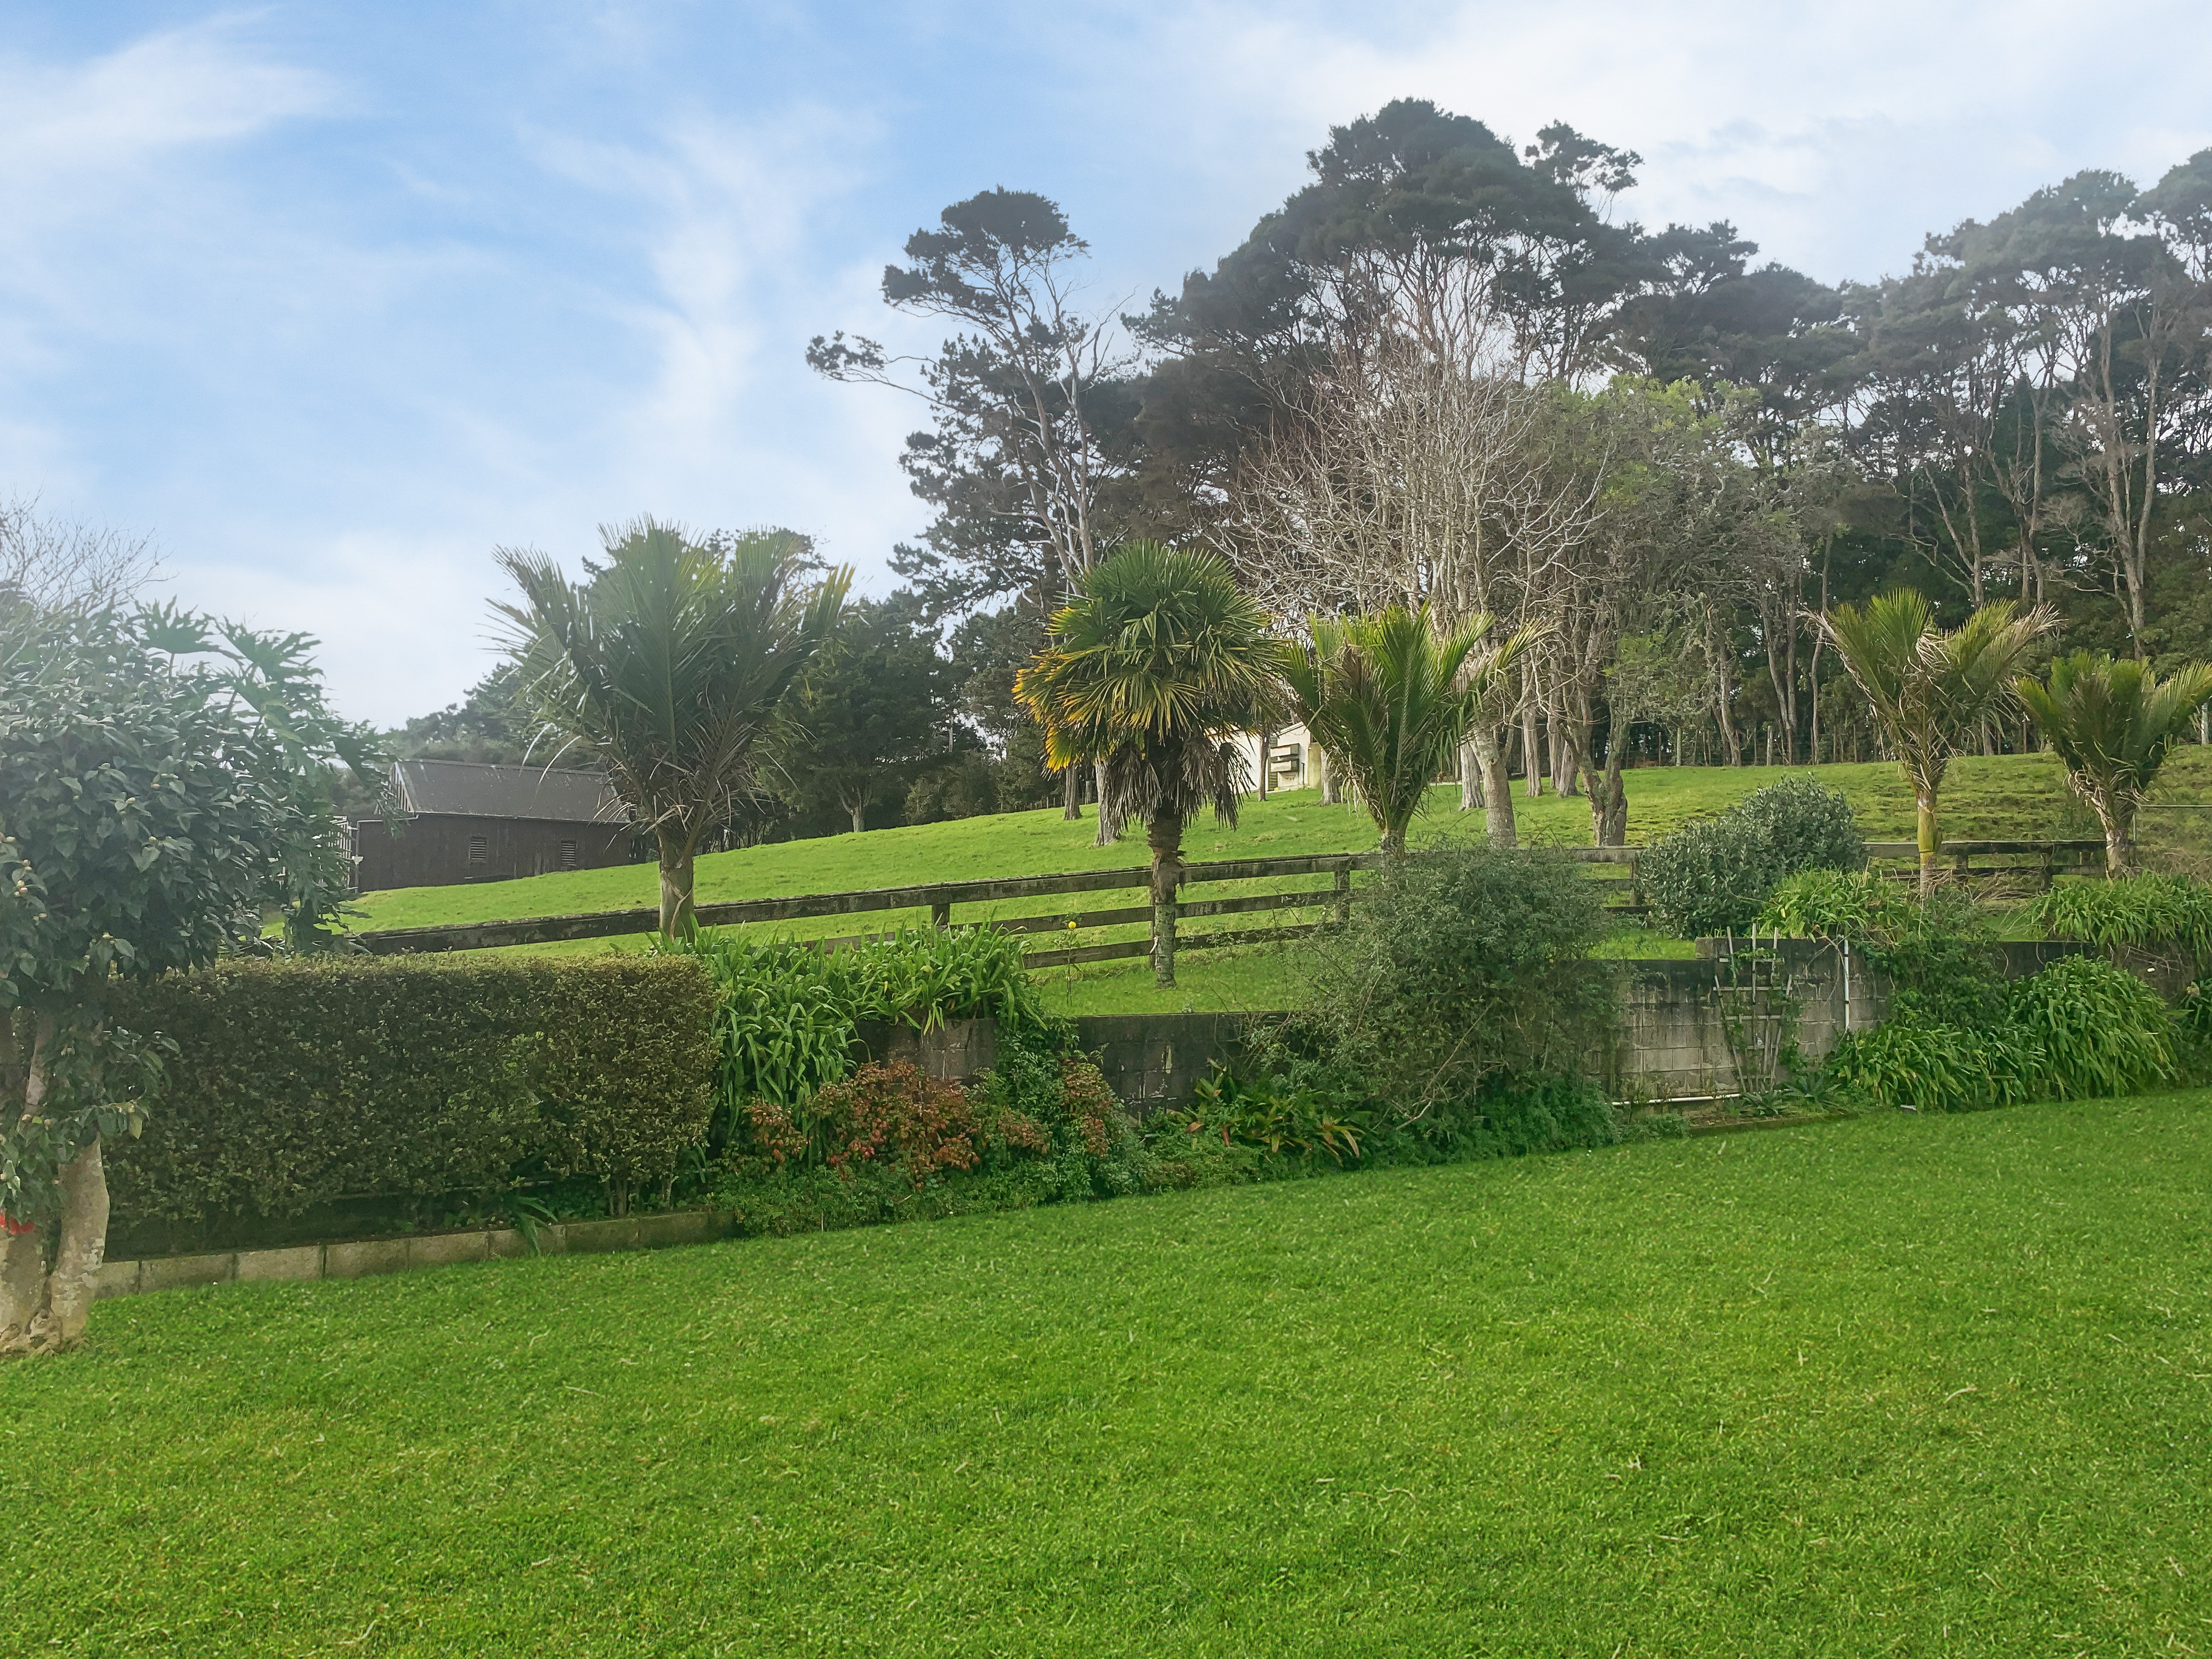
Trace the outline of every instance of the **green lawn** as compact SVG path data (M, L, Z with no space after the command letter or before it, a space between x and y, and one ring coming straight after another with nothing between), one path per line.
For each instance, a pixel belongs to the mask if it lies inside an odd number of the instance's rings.
M317 1286L240 1286L101 1304L84 1352L0 1369L6 1651L26 1654L1559 1655L2166 1654L2211 1648L2212 1097L2199 1093L1923 1120L1893 1116L1511 1163L1394 1172L639 1255L518 1261Z

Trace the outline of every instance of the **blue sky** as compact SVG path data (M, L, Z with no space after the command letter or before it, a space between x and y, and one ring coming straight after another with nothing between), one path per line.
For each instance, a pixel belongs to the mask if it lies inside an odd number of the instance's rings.
M1297 183L1328 128L1401 95L1427 96L1517 138L1556 118L1647 157L1624 211L1650 223L1731 216L1772 256L1832 280L1901 268L1928 230L1996 210L2081 167L2116 167L2145 181L2212 140L2212 7L2151 0L1777 3L886 5L440 3L207 5L0 0L0 494L38 495L46 512L151 532L183 601L316 635L342 708L383 724L452 702L481 673L493 547L531 544L571 560L594 547L596 525L648 511L703 527L783 522L813 532L880 592L888 550L925 521L895 465L916 409L893 392L817 382L799 359L806 337L842 325L925 349L929 331L887 314L875 293L882 264L946 202L1000 183L1054 195L1094 246L1092 293L1102 305L1144 295L1226 252Z

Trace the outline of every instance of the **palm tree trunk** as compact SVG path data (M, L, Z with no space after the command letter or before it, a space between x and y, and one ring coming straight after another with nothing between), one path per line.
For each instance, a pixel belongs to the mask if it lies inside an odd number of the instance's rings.
M1511 788L1498 729L1486 723L1476 728L1472 744L1477 767L1480 772L1486 836L1491 847L1509 849L1518 843Z
M1175 985L1175 960L1176 944L1177 890L1181 871L1180 846L1182 824L1174 814L1162 811L1152 816L1148 827L1151 864L1152 959L1157 987L1171 988Z
M1923 900L1932 895L1935 889L1938 860L1942 843L1936 813L1936 799L1932 792L1917 793L1916 804L1919 871L1918 891Z
M1111 847L1115 838L1109 833L1109 818L1103 810L1107 787L1105 760L1101 759L1092 763L1097 797L1099 805L1097 833L1094 838L1094 845L1100 848Z
M680 832L664 830L659 835L660 891L659 930L664 938L672 938L693 920L694 915L694 857L690 843Z
M2108 878L2124 878L2136 874L2136 860L2132 814L2120 803L2093 798L2092 803L2100 820L2106 839Z
M1079 821L1082 817L1080 774L1075 767L1071 766L1063 772L1063 821Z

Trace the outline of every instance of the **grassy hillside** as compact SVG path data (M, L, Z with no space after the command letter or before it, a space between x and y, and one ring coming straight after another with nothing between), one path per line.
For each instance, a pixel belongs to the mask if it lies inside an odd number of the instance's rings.
M1341 1177L625 1256L545 1257L351 1281L180 1291L98 1304L85 1352L0 1368L1 1626L14 1653L1145 1656L2183 1654L2206 1645L2212 1294L2201 1264L2212 1217L2212 1108L2202 1093L1636 1145L1601 1152Z
M740 849L699 860L696 890L702 902L1140 866L1146 855L1140 836L1105 849L1094 847L1095 817L1072 823L1048 809ZM657 902L657 875L649 865L472 885L388 890L365 896L363 928L417 927L650 905ZM1264 951L1188 957L1176 994L1157 994L1141 962L1106 963L1052 976L1055 998L1070 1012L1110 1012L1269 1006L1287 985L1288 969L1277 954ZM2065 792L2061 768L2049 757L2021 756L1955 762L1945 799L1945 831L1954 837L2026 838L2094 834L2094 824ZM1195 860L1371 849L1372 824L1358 807L1323 806L1310 790L1247 803L1236 830L1220 830L1204 818L1190 831L1186 854ZM1631 841L1647 842L1788 774L1784 769L1650 768L1628 773ZM1891 763L1820 767L1814 775L1848 794L1872 839L1910 839L1912 801ZM1547 796L1515 801L1524 839L1535 845L1588 846L1591 826L1585 800ZM915 911L779 925L775 931L802 938L836 936L927 920ZM2168 767L2172 796L2195 801L2212 797L2212 752L2191 747ZM1415 837L1480 835L1480 816L1458 813L1455 789L1438 788ZM1134 902L1108 894L963 908L959 918L1045 914ZM1645 954L1680 949L1641 939L1621 947ZM1208 896L1286 884L1256 883L1207 890ZM2185 816L2194 834L2212 830L2210 814ZM1072 942L1088 945L1127 933L1087 932ZM545 949L603 951L605 940Z

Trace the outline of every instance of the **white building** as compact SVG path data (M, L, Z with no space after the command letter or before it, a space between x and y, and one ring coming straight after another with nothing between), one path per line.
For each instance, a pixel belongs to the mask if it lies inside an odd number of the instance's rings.
M1269 790L1319 787L1322 781L1321 762L1304 725L1288 726L1276 732L1266 760ZM1248 776L1256 786L1262 765L1261 733L1238 733L1231 741L1240 749L1245 761Z

